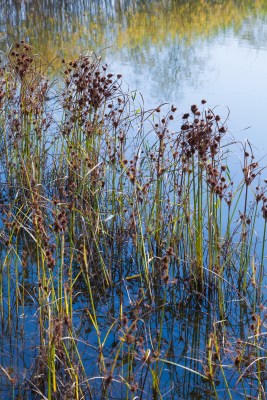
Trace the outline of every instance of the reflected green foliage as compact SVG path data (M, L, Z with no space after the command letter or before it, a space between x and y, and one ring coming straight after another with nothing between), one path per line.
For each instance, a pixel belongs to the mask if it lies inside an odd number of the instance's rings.
M199 77L202 71L213 66L209 65L209 54L203 50L203 41L207 42L231 30L239 39L256 47L267 45L261 27L261 21L265 19L267 11L266 1L262 0L253 1L249 0L201 1L114 1L77 1L73 2L63 1L31 1L0 0L0 49L4 50L16 41L24 39L41 52L50 61L56 59L52 64L58 69L62 57L69 58L75 57L82 51L101 51L104 59L109 61L123 60L128 70L133 68L133 79L138 80L140 76L149 82L151 90L149 94L155 102L169 100L174 87L177 99L182 92L185 81L195 88L200 86ZM132 90L144 85L131 81Z
M0 0L1 13L0 20L0 39L3 47L8 43L21 39L27 39L50 59L57 55L67 55L77 54L83 49L101 50L109 46L113 46L112 52L121 51L128 51L131 58L133 56L132 51L144 61L154 46L159 52L168 44L180 41L189 48L196 40L211 37L220 31L231 28L237 33L242 32L242 23L249 18L251 31L246 33L245 39L253 38L253 23L256 19L265 17L267 10L266 0L239 0L209 1L205 0L177 1L139 1L135 2L125 1L77 1L73 2L61 1L42 1L36 2L31 0L27 2L12 0Z

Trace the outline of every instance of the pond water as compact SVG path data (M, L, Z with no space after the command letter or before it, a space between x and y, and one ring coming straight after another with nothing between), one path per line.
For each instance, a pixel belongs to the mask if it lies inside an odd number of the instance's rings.
M205 0L149 1L60 1L0 0L0 49L5 50L18 39L26 39L50 60L54 57L65 57L69 59L79 54L82 50L103 51L103 57L114 71L123 73L125 85L131 90L140 91L144 98L146 108L154 107L163 102L175 103L181 112L186 112L191 104L200 102L202 98L206 98L210 107L219 106L226 116L229 107L230 113L228 126L237 140L244 141L248 138L264 155L267 150L265 115L267 84L266 74L267 52L267 5L265 0L229 0L209 1Z
M141 93L145 109L152 109L165 102L178 106L179 122L183 114L206 98L215 113L198 113L206 118L203 132L194 137L200 126L193 108L190 116L183 119L183 127L190 121L194 129L184 127L184 137L165 131L166 120L151 112L149 123L159 143L150 148L140 135L130 141L129 149L140 149L128 164L128 149L121 135L137 126L126 117L119 132L110 111L103 118L101 105L96 119L79 112L79 91L62 95L60 117L64 116L62 124L58 123L56 104L47 102L39 121L23 109L19 115L18 89L28 91L23 78L7 99L8 107L1 109L0 130L1 188L0 209L0 399L96 400L255 399L264 400L266 396L267 303L265 285L267 214L266 185L257 187L258 168L250 154L243 157L244 174L234 186L224 158L215 158L225 130L216 114L226 118L230 133L239 141L249 140L262 158L267 151L267 137L265 116L267 48L267 0L113 1L0 0L0 50L7 52L13 43L24 39L56 66L52 73L55 79L62 59L71 60L83 52L101 52L111 71L123 75L123 89ZM99 114L106 129L90 141L89 129L98 129ZM79 73L84 74L87 59L82 59L76 66ZM124 112L122 100L114 97L118 109L114 113ZM210 154L206 159L200 155L208 142ZM47 99L37 95L29 105L34 108L36 98ZM25 45L20 44L15 51L25 51ZM19 117L25 130L19 132ZM41 143L39 131L47 135ZM141 113L136 112L136 120L142 120Z

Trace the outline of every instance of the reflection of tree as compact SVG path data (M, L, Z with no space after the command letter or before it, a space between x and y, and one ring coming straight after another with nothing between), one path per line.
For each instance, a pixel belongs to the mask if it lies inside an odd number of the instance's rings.
M252 47L256 49L263 48L267 49L267 17L260 16L255 20L251 21L249 17L244 22L241 29L237 34L238 39L243 43Z
M135 1L125 0L78 0L74 1L66 0L57 1L53 0L28 1L18 0L0 0L0 31L6 36L6 40L1 39L0 48L5 49L6 45L25 38L50 60L57 56L71 58L79 53L83 49L98 51L111 45L113 47L106 52L108 56L126 60L138 72L138 68L145 66L150 69L150 78L157 81L152 91L164 90L164 98L169 98L174 81L180 85L186 80L195 86L199 75L197 72L202 70L208 58L201 53L201 40L214 37L217 33L231 28L240 39L255 44L263 41L267 34L260 29L259 18L264 19L267 13L266 0L167 0L149 1L139 0ZM174 87L179 93L182 87ZM194 75L190 66L194 64Z
M72 2L64 1L47 1L43 0L39 2L31 1L27 2L12 0L8 2L0 0L0 9L4 11L0 16L0 30L6 33L8 42L10 44L17 40L26 38L33 45L52 59L56 54L73 56L79 52L81 48L101 49L105 46L107 33L109 24L112 23L112 15L109 15L108 10L100 9L98 1L78 1ZM110 37L109 42L114 43L113 39Z
M112 0L91 1L87 0L66 1L41 0L37 2L32 0L25 1L21 0L0 0L0 7L1 11L0 20L1 30L7 33L10 41L26 36L40 46L47 48L48 43L52 45L55 53L57 47L63 51L71 51L74 47L84 45L87 40L88 45L97 48L102 48L109 44L117 43L119 48L124 47L136 49L140 46L148 51L151 45L164 45L166 38L173 40L178 37L182 38L188 43L202 37L208 37L220 30L231 26L238 31L247 15L255 16L267 13L266 0L222 0L218 1L206 0L175 1L171 0L146 1Z
M150 89L151 91L149 94L152 99L159 99L156 101L171 101L178 98L183 92L183 85L188 84L193 87L200 87L199 79L200 75L207 65L208 59L208 54L202 51L200 41L194 45L189 45L178 38L175 40L169 40L159 49L156 45L152 45L147 53L141 48L137 51L123 51L123 58L133 69L136 77L140 77L140 81L141 88L145 82L144 70L149 70ZM145 69L143 68L145 64Z

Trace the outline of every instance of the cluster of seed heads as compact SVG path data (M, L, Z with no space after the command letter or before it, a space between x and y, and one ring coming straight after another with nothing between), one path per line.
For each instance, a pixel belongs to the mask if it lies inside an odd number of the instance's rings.
M28 78L30 72L32 72L34 58L33 55L33 51L31 46L23 41L19 42L21 43L17 43L11 51L9 55L12 65L20 78L22 81L25 77Z
M86 135L90 136L94 133L101 133L102 119L102 113L97 114L103 105L108 103L118 91L120 84L121 75L114 75L110 73L106 73L107 67L105 64L102 68L100 63L101 59L95 55L90 56L81 56L76 60L67 64L64 59L62 62L66 69L64 70L65 78L65 90L63 94L63 108L68 116L64 132L65 134L69 133L73 125L78 123ZM113 125L117 125L116 117L113 114ZM112 101L109 106L112 108ZM93 113L93 119L91 118Z
M196 105L192 105L191 110L193 117L193 121L190 121L190 113L183 114L184 123L180 126L183 133L183 138L181 145L186 158L185 159L189 159L196 153L201 161L207 161L211 156L212 160L219 152L221 140L226 131L225 125L219 126L220 117L209 110L202 115Z
M226 170L226 165L221 165L220 170L215 167L210 163L205 163L206 170L207 176L207 182L211 188L211 192L215 193L217 195L221 198L225 197L226 198L229 206L231 202L231 196L232 196L231 192L227 193L225 192L228 188L228 184L226 182L225 172Z

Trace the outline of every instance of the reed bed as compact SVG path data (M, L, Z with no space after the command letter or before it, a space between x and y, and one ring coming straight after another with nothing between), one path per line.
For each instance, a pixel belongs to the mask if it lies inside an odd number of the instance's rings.
M239 146L231 138L224 120L202 100L199 106L193 105L188 113L181 115L174 106L162 106L146 111L136 93L122 91L122 76L111 74L96 54L84 54L71 62L64 61L52 80L53 65L28 44L22 42L15 44L8 54L1 54L0 75L0 181L1 187L0 210L0 311L1 315L0 392L4 399L173 399L266 398L266 285L265 271L267 203L264 169L255 160L251 144L241 147L240 170L233 180L230 166Z

